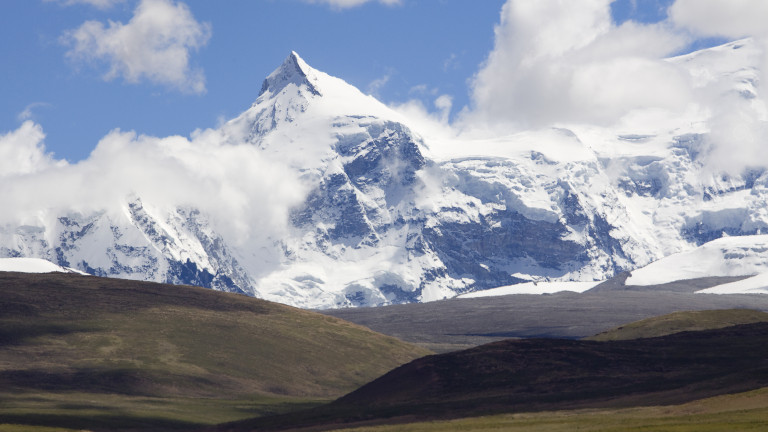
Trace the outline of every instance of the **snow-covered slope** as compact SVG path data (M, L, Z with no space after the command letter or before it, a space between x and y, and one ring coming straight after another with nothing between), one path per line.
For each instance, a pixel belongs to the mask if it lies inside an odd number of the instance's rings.
M714 287L699 291L697 293L716 294L768 294L768 272L764 272L740 281L724 284L722 284Z
M475 298L501 296L521 294L531 294L535 295L544 294L550 294L567 291L581 293L586 291L594 287L601 282L597 281L585 282L574 282L570 281L560 282L548 282L527 282L509 286L494 288L460 295L459 298Z
M54 272L69 273L78 273L83 274L85 273L59 266L49 261L37 258L0 258L0 272L42 273L50 273Z
M768 235L754 235L734 237L727 236L706 243L694 249L670 255L639 269L633 270L625 283L629 285L645 286L682 280L718 276L751 276L739 281L719 285L697 292L711 294L743 294L768 293Z
M625 281L627 285L647 285L660 284L680 280L716 276L742 276L768 273L768 235L754 235L756 236L725 237L709 242L695 249L670 255L642 268L632 271L632 275Z
M223 148L258 148L258 156L285 168L287 177L299 179L303 195L286 217L284 231L248 237L249 226L237 227L246 234L242 239L226 235L203 209L153 201L150 197L134 195L116 198L114 206L92 211L73 209L0 228L0 257L38 257L96 275L193 284L252 295L299 306L317 308L378 305L432 300L538 280L596 282L623 270L634 270L672 254L683 253L726 234L744 240L743 248L761 241L757 234L768 227L768 172L759 166L725 174L711 168L706 114L693 109L677 117L630 122L617 129L581 125L527 132L491 139L425 138L409 126L410 120L341 80L312 68L294 52L264 82L251 108L205 136ZM758 82L750 80L755 60L748 40L669 60L688 69L705 92L735 92L738 103L753 104ZM721 270L725 275L738 269L733 259Z
M193 284L228 291L255 295L250 279L232 255L229 247L212 231L203 215L194 209L176 208L168 212L150 206L137 197L128 197L115 208L84 214L75 211L45 220L38 226L29 225L0 227L0 257L37 257L93 275L160 282Z
M533 275L553 278L599 280L614 272L648 262L658 254L653 246L634 239L641 237L594 152L568 130L547 130L450 148L450 143L426 143L405 125L407 119L341 81L312 69L293 52L282 66L267 78L258 99L248 111L222 128L230 141L249 143L301 172L309 191L306 202L292 213L293 235L280 239L287 258L277 270L258 281L260 296L310 307L382 304L440 299L466 292L526 281Z

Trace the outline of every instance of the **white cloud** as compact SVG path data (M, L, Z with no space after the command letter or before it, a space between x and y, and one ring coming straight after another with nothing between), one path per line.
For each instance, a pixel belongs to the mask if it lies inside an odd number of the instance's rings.
M439 95L439 89L430 87L425 84L420 84L409 88L409 95L414 98L402 103L391 104L390 108L400 113L406 121L407 125L423 136L435 139L441 139L453 137L457 134L450 122L450 117L453 106L453 96L446 94ZM429 101L433 98L430 106Z
M210 24L197 22L185 3L176 3L171 0L142 0L137 7L131 20L127 23L109 21L107 25L97 21L88 21L78 28L66 33L62 39L71 48L67 54L72 59L92 62L97 61L104 61L110 67L103 78L110 80L120 77L130 83L137 83L145 79L153 83L168 86L185 92L200 93L205 92L205 79L202 71L194 68L190 65L190 54L206 44L211 34Z
M409 95L429 95L434 96L440 91L436 88L430 87L426 84L419 84L411 87L408 91Z
M440 120L443 123L448 123L453 103L453 98L449 95L445 94L438 97L434 102L434 104L438 111Z
M677 0L669 9L670 20L677 26L691 32L697 36L703 37L718 36L733 39L738 39L752 36L763 51L761 63L762 82L768 82L768 25L768 2L760 0Z
M360 6L371 1L376 1L380 3L385 5L392 6L402 4L403 0L304 0L305 2L310 3L326 4L336 9L343 9L355 7Z
M677 0L669 9L670 19L677 25L703 36L722 36L730 38L740 38L748 36L767 35L768 31L766 24L768 17L768 2L761 0Z
M46 153L44 143L45 134L40 126L30 120L26 121L16 130L0 136L0 179L6 179L12 176L26 175L54 167L64 166L67 162L61 161L55 161L50 153Z
M731 98L723 98L719 100L720 105L708 123L710 132L707 138L710 149L705 159L707 174L716 175L724 172L734 175L742 174L744 168L768 167L768 155L765 150L768 145L768 122L761 118L757 111L746 107L743 101L738 100L735 96Z
M35 102L26 106L22 112L17 115L17 119L20 121L24 121L32 119L33 115L33 110L37 108L44 107L50 107L51 105L45 102Z
M668 19L655 24L643 24L631 21L618 25L611 20L610 0L507 0L501 11L501 19L495 30L495 46L474 77L471 88L472 106L463 110L454 126L465 133L497 134L516 130L572 123L628 127L646 127L633 123L638 119L664 119L668 121L685 118L676 127L688 125L694 121L708 129L708 151L703 156L708 174L723 172L739 174L747 167L768 166L765 146L768 142L768 94L759 84L768 82L768 2L761 0L676 0L668 10ZM685 63L664 59L678 53L696 38L713 36L733 39L751 36L749 52L756 48L758 54L749 65L737 66L728 59L710 65L718 70L689 72ZM738 82L738 76L754 74L756 98L743 97L738 89L748 82ZM702 84L705 77L714 81Z
M723 37L731 39L750 37L760 52L757 66L759 70L759 81L756 87L756 101L747 101L730 91L715 95L708 94L708 106L712 113L708 121L711 150L707 160L708 168L715 173L723 171L738 175L746 167L767 166L766 145L768 141L768 124L765 113L768 102L768 94L761 83L768 83L768 2L761 0L677 0L669 9L670 20L677 26L699 37Z
M44 0L47 2L58 2L66 6L81 4L89 5L104 10L108 9L116 5L124 2L126 0Z
M256 146L225 144L223 136L216 130L199 131L190 139L178 136L159 138L115 130L104 136L87 159L74 164L54 160L44 149L42 127L28 120L17 130L0 137L0 211L0 223L33 223L38 215L71 212L89 213L119 209L131 197L138 196L146 203L169 211L178 206L190 206L198 209L210 219L216 230L228 240L236 244L263 240L268 235L280 235L286 227L289 209L303 199L306 192L293 171L273 161L267 161Z
M454 53L451 53L448 58L444 60L443 65L443 71L447 73L450 69L451 70L457 69L460 63L458 59L458 55Z
M388 83L391 78L391 74L387 73L387 74L381 77L374 80L368 85L367 89L367 93L373 96L378 98L380 89L384 87Z
M450 113L453 104L452 97L448 95L441 95L433 101L434 109L430 109L420 100L416 99L412 99L404 103L389 106L402 115L405 120L406 125L416 131L429 142L435 142L437 143L455 139L460 132L450 123Z
M500 22L495 31L495 47L475 77L472 86L473 107L464 120L504 128L540 127L563 122L581 122L611 124L633 110L648 107L660 107L673 110L681 109L689 98L686 76L661 58L681 48L688 40L663 24L645 25L629 22L617 27L612 21L610 10L611 0L586 0L577 2L566 0L509 0L502 9Z

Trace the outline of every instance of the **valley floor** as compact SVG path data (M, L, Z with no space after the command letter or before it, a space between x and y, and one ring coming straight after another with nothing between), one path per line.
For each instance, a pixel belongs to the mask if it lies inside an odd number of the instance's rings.
M573 338L607 330L614 323L629 329L628 321L680 309L768 308L768 296L692 294L703 286L714 282L709 278L642 288L621 284L607 284L582 294L518 295L484 299L469 299L361 310L326 311L352 319L424 345L441 345L446 351L495 338L542 336L565 338L495 343L496 351L478 347L471 354L448 353L450 370L434 369L456 386L434 387L434 403L454 402L438 413L414 411L409 394L424 406L430 402L416 391L408 394L389 393L396 407L407 408L394 416L366 416L366 406L376 415L379 398L365 405L367 392L351 398L352 404L327 403L402 364L429 363L442 356L425 356L429 352L331 317L248 298L189 287L179 287L69 275L34 275L4 274L0 290L0 432L136 431L259 430L263 426L285 430L317 417L310 431L328 431L348 420L348 430L359 432L419 431L735 431L768 430L768 372L765 352L768 323L671 337L668 347L689 346L643 376L634 362L612 375L628 386L630 375L638 375L639 387L625 390L621 409L616 388L601 384L598 403L533 404L522 392L522 399L498 399L503 408L516 407L519 413L478 417L482 414L508 411L488 406L489 383L502 382L487 372L510 372L515 380L529 379L521 389L563 395L563 386L585 392L588 387L575 383L606 382L606 370L594 369L598 357L606 367L615 367L617 352L604 353L599 342L579 342ZM695 386L670 386L671 398L661 399L641 379L688 377ZM643 348L654 362L663 346L649 342L612 342L626 358L638 359L627 350ZM525 365L526 376L510 359L508 369L497 367L509 352L540 368ZM696 370L713 370L721 375L687 376L693 359L700 359ZM557 360L557 353L567 353L563 347L583 350L585 355ZM269 387L294 391L252 397L267 383ZM412 423L417 417L425 420L477 415L453 420ZM585 357L580 370L562 367ZM406 393L408 386L396 381L389 388ZM78 371L98 371L88 383ZM457 390L457 398L446 401L446 388ZM688 402L696 398L746 390L752 390ZM713 384L694 394L698 381ZM368 392L389 403L383 391ZM421 370L407 377L428 376ZM709 347L701 358L699 346ZM636 407L664 403L679 405ZM529 345L530 356L520 346ZM156 387L161 376L165 387Z
M17 432L26 431L55 432L93 430L151 430L184 431L200 429L221 423L268 415L279 414L306 409L329 402L329 400L256 396L252 398L232 399L152 397L126 395L62 392L36 392L14 393L0 392L0 432Z
M569 432L574 430L607 432L642 431L698 432L719 431L762 431L768 429L768 387L759 390L699 400L680 405L643 407L616 409L588 409L499 415L443 421L397 424L332 430L350 432L479 432L499 431L522 432ZM299 410L320 404L321 400L307 400L303 401L270 399L234 400L186 399L177 400L105 396L96 401L93 395L51 394L27 394L1 397L7 402L0 410L0 432L68 432L81 431L86 424L93 428L94 423L100 424L101 429L141 429L149 424L167 430L187 430L201 428L223 421L230 421L272 413Z
M345 429L344 432L480 432L498 431L521 432L565 432L576 431L625 432L639 431L672 432L763 431L768 429L768 387L759 390L699 400L680 405L643 407L616 409L592 409L498 415L445 421L438 421Z
M323 313L365 326L375 331L423 346L435 352L453 351L509 338L528 338L535 337L576 339L593 335L626 323L679 311L729 309L752 309L768 311L768 294L736 294L732 295L696 294L696 291L743 278L712 277L679 281L660 285L640 286L625 285L623 278L617 277L583 293L565 292L543 295L520 294L478 298L459 298L435 302L406 304L371 308L325 309Z

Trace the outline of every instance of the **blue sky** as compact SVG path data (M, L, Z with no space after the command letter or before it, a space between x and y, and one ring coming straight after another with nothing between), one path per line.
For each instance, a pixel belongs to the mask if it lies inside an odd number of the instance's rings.
M20 114L30 106L32 119L41 124L46 132L46 149L73 162L86 157L100 138L115 128L153 135L188 134L196 128L215 127L222 118L228 119L248 108L258 95L263 78L277 67L293 49L313 67L344 79L363 90L375 93L389 103L421 97L427 98L436 92L453 94L457 104L467 104L467 81L493 46L493 29L503 2L499 0L467 1L410 1L398 6L388 6L375 3L344 9L289 0L229 0L225 2L202 0L185 0L196 21L210 24L211 33L207 44L191 52L190 63L204 72L206 92L200 94L181 91L143 79L134 85L119 77L108 81L102 77L108 68L100 61L91 63L69 59L66 54L69 48L61 42L62 35L89 20L129 22L137 2L129 0L105 10L83 4L70 6L39 0L11 0L3 4L4 13L0 14L0 54L7 60L0 81L3 102L0 106L0 132L18 128Z
M0 78L0 135L17 129L27 118L42 126L46 134L45 147L59 159L75 162L86 158L101 138L115 128L154 136L189 135L194 129L213 127L247 109L257 96L264 78L294 49L312 66L339 77L391 105L419 99L429 110L439 95L451 96L453 116L472 101L470 84L495 46L495 32L505 0L314 0L226 0L8 0L3 2L0 17L0 54L5 61ZM116 54L97 54L98 36L78 47L75 32L88 22L97 29L89 34L129 23L144 3L185 9L189 14L182 30L191 32L181 52L189 57L180 73L186 82L174 82L172 77L152 75L169 71L139 72L134 76L125 68L108 75ZM672 0L617 0L610 8L615 25L629 21L652 23L665 20ZM700 33L677 51L685 51L725 40ZM129 58L142 60L142 53L132 52Z

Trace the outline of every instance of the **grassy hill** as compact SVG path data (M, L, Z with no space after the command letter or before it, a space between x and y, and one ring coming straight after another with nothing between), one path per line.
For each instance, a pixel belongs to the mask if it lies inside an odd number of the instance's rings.
M554 339L505 340L462 351L424 357L402 366L326 406L288 416L278 416L222 426L217 430L237 431L252 430L289 430L293 427L316 425L396 423L486 415L496 413L516 413L593 408L614 410L620 408L659 405L673 405L725 394L755 390L768 386L768 323L756 323L711 330L680 333L654 338L606 342Z
M606 409L590 409L551 411L474 417L453 420L422 422L343 429L344 432L484 432L493 431L516 432L569 432L573 431L626 432L670 431L679 432L723 432L760 431L768 429L768 387L760 390L714 397L677 405Z
M147 423L188 430L190 426L288 410L294 402L303 407L345 394L395 367L428 353L423 349L339 319L252 298L197 288L65 274L34 274L0 273L0 423L55 425L82 428L100 424L109 428Z
M683 311L650 318L623 325L584 339L597 341L626 340L655 337L667 335L685 331L696 331L722 328L735 325L763 322L768 322L768 313L749 309L730 309L726 310L690 311Z

